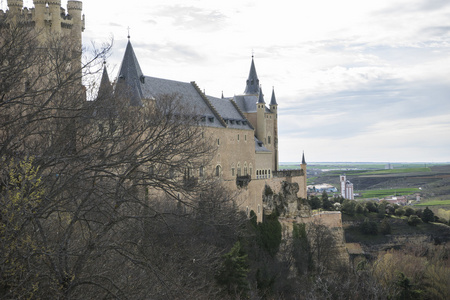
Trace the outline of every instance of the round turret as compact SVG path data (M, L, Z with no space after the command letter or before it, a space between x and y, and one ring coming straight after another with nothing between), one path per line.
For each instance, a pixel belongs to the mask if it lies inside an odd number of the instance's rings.
M10 11L12 14L16 14L20 12L22 12L21 11L23 7L23 0L8 0L7 3L8 6Z
M71 13L71 11L76 10L82 11L82 1L77 1L69 0L67 4L67 8L70 15Z
M49 8L49 9L51 16L52 23L51 27L51 31L55 33L61 33L61 9L60 11L61 5L61 0L50 0L52 1L47 1Z

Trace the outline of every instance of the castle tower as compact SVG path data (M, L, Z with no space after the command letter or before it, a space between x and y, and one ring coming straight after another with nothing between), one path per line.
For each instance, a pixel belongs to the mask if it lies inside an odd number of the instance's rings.
M304 152L303 151L302 157L301 170L302 170L304 175L303 176L303 185L306 192L307 182L307 164L305 158ZM306 193L305 196L306 198Z
M277 125L278 127L277 112L277 108L278 106L275 95L274 89L273 87L272 94L270 105L270 109L271 111L274 115L274 141L273 139L274 147L274 166L273 170L278 171L278 131Z
M45 14L47 9L46 6L46 0L33 0L33 1L35 8L35 12L34 16L36 29L37 30L39 31L44 29L45 27Z
M253 57L252 55L252 59L251 66L248 78L246 82L246 87L244 93L245 94L249 95L252 94L257 95L260 90L259 81L256 71L256 70Z
M72 18L73 25L72 26L71 33L70 35L75 44L74 46L76 50L81 52L82 46L81 42L82 40L82 33L84 30L84 25L82 17L82 2L80 1L75 1L69 0L67 4L68 13Z
M17 15L21 13L23 6L23 0L7 0L7 4L9 8L10 13L13 15Z
M257 104L257 118L256 135L257 139L266 144L266 130L265 109L265 103L262 88L260 88L259 91L259 96Z
M50 16L52 21L51 24L51 32L54 33L61 33L61 0L49 0L45 2L47 2L49 7Z
M7 4L9 8L9 13L11 14L12 18L11 18L13 23L15 23L17 22L17 18L21 15L23 6L23 0L8 0L7 3Z

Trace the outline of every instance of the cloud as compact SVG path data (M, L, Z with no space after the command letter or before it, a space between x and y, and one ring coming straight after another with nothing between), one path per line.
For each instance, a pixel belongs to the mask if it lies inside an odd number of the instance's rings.
M222 27L227 17L220 12L216 10L207 10L192 6L176 5L172 5L170 6L164 6L158 10L157 15L172 19L172 25L186 29L193 29L197 30L214 31Z

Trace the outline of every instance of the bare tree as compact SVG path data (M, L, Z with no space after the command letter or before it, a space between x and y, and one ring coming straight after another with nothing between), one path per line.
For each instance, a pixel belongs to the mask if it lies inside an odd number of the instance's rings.
M162 95L145 103L143 107L130 107L128 94L106 94L94 101L86 101L86 89L80 84L83 77L101 70L101 59L109 51L109 44L96 52L82 64L73 59L78 56L62 37L55 36L43 43L39 40L39 34L26 28L2 24L0 75L0 154L5 170L16 170L10 162L28 161L29 156L35 180L39 180L42 193L38 201L33 200L31 191L25 191L22 198L35 203L32 210L22 210L22 230L8 232L30 242L29 254L17 258L25 276L0 278L0 296L5 299L29 296L46 298L51 293L53 298L76 299L96 295L100 298L143 298L150 294L154 298L168 298L171 294L183 299L189 293L194 298L202 291L213 290L212 279L221 254L234 243L242 220L231 197L225 192L218 193L217 183L209 178L208 173L198 172L205 167L214 153L211 141L204 137L202 128L193 112L181 104L180 95ZM11 203L11 178L7 172L2 174L2 203ZM1 220L3 226L7 217L19 207L14 207L2 211ZM8 268L8 255L2 253L1 262ZM13 239L5 239L1 240L13 243ZM214 189L214 195L207 192Z

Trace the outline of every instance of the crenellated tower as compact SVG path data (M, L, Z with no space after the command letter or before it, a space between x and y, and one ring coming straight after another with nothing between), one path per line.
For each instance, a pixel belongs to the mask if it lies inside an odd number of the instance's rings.
M265 105L264 97L261 86L259 90L259 95L257 105L257 114L256 135L257 139L264 143L264 145L267 141L266 140L266 127L265 110L266 106Z
M67 13L61 6L61 0L33 0L34 8L23 8L23 0L7 0L8 10L2 14L3 18L8 17L12 23L19 24L22 26L33 27L40 36L41 41L45 41L50 36L60 34L71 39L71 40L81 51L81 36L85 26L85 20L82 14L82 1L69 0L67 6Z

